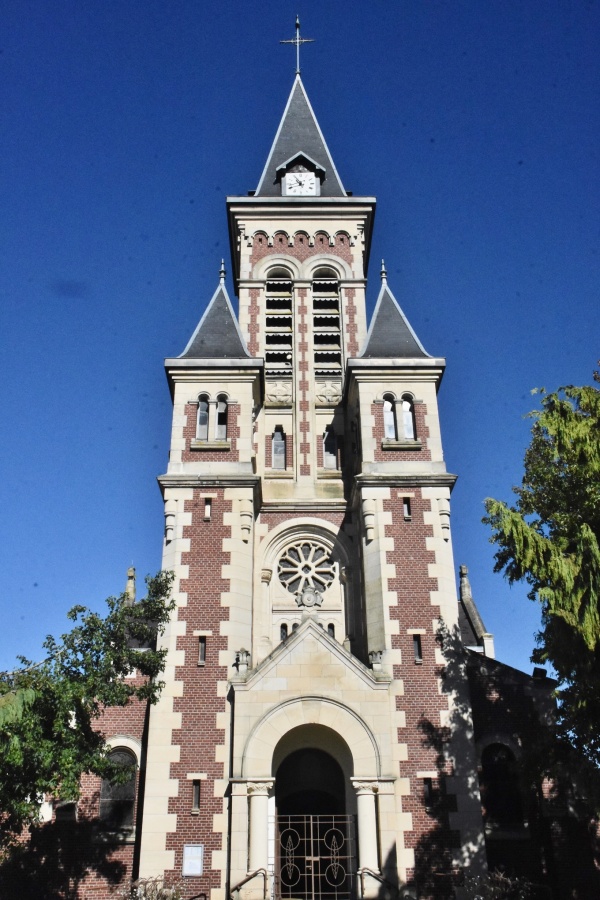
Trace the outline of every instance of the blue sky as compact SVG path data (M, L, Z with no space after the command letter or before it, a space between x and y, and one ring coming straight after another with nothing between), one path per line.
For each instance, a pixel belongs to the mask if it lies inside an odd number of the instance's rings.
M390 286L428 352L448 358L439 400L447 468L460 476L451 503L455 562L468 564L474 593L487 628L495 634L498 657L527 671L539 614L520 586L511 588L493 571L493 549L481 520L485 496L508 499L521 477L530 424L522 416L536 404L530 389L588 382L600 353L599 253L600 5L596 0L462 0L371 0L367 2L212 2L137 0L6 0L0 44L0 128L3 166L0 252L2 374L0 439L3 602L0 665L11 666L18 652L39 659L44 635L67 629L66 612L76 602L98 607L105 597L123 590L127 566L134 564L140 576L160 568L163 516L156 476L166 470L171 406L161 361L182 351L216 285L222 255L230 269L224 197L255 189L294 78L294 51L278 40L293 37L296 11L305 36L316 40L302 52L302 77L344 185L356 194L378 196L368 295L371 309L379 287L379 260L385 256Z

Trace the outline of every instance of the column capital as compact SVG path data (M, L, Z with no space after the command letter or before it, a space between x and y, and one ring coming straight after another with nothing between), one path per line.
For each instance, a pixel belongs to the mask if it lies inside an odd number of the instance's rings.
M378 782L373 780L356 778L350 778L351 782L357 794L357 795L368 794L374 794L378 792L379 786Z
M268 796L269 793L273 786L274 782L273 780L267 780L265 781L247 782L247 790L248 796Z

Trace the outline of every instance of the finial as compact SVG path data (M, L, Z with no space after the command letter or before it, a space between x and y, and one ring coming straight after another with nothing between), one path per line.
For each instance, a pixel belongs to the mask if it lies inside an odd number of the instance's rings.
M384 260L382 259L380 276L381 274L381 280L383 284L387 284L387 273L385 265Z
M223 285L225 284L225 279L226 273L224 259L221 260L220 275L220 284Z
M472 600L472 591L468 574L468 567L465 565L460 565L459 569L460 577L460 594L461 600L467 599Z
M282 44L295 44L296 48L296 75L300 75L300 60L299 56L301 44L310 42L314 42L314 39L309 39L301 38L300 33L300 22L299 17L297 14L295 26L295 37L292 39L279 41Z
M132 566L128 568L127 575L127 579L125 591L126 597L126 606L135 606L136 595L135 568Z

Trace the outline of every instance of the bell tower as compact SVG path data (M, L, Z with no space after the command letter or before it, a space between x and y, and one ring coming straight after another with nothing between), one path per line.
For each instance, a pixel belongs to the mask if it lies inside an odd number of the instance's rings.
M139 874L183 876L191 894L224 900L234 891L247 898L377 897L394 887L416 884L421 896L447 897L468 850L470 868L485 865L466 682L439 633L457 633L458 613L451 542L449 495L455 478L445 470L436 397L446 362L427 353L391 292L384 266L375 311L367 329L365 294L375 199L345 191L298 72L257 188L247 196L227 198L234 287L239 300L239 317L233 311L222 268L217 288L183 353L165 361L174 407L169 467L159 480L165 500L164 568L175 571L177 607L163 641L168 652L164 691L150 718Z

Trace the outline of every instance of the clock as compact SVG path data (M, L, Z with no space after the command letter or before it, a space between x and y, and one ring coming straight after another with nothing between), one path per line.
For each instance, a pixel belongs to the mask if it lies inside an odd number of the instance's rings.
M285 196L316 196L318 192L317 186L318 182L314 172L305 171L303 172L287 172L284 177Z

